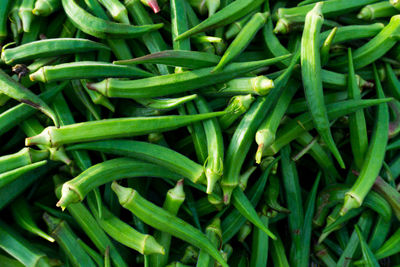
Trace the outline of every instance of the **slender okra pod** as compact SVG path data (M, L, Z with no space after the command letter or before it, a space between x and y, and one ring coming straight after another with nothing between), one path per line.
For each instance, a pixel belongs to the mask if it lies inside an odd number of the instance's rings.
M242 115L248 110L255 99L251 94L247 95L243 95L235 96L230 99L229 103L225 109L226 114L222 115L219 119L219 123L222 130L224 130L228 128Z
M132 65L149 63L160 64L164 64L169 66L189 68L190 69L194 69L214 66L219 62L220 58L219 56L205 52L194 51L176 50L164 50L166 51L157 52L149 54L144 56L126 60L122 60L114 61L113 64L124 65Z
M322 9L323 3L316 3L315 7L306 15L305 25L302 37L301 50L301 69L305 94L309 108L309 110L316 128L321 137L335 157L342 168L345 167L343 160L337 148L332 136L330 129L329 120L324 102L321 75L321 67L319 46L320 40L320 30L323 22Z
M97 83L88 84L88 88L95 90L106 96L112 97L133 98L153 97L174 94L196 89L223 82L239 76L254 70L274 64L289 57L290 55L280 57L252 62L237 63L233 63L228 66L219 72L212 72L212 67L179 73L172 74L149 78L129 81L125 81L113 79L107 79Z
M353 54L354 67L356 70L366 66L370 64L378 59L388 52L397 42L397 38L395 36L399 34L400 30L400 15L396 15L391 17L390 22L375 37L368 42L362 46L356 49ZM348 61L345 55L334 59L327 65L334 69L344 71L342 70L347 70Z
M219 218L215 218L206 228L205 233L207 237L211 242L214 246L214 247L218 249L221 247L222 241L222 233L221 229L220 220ZM206 267L212 265L215 261L211 258L209 254L203 250L200 250L200 251L197 262L196 267Z
M47 163L46 159L38 162L30 164L11 170L0 174L0 187L3 187L8 184L19 178L21 176L27 172L31 171L42 166L46 164Z
M17 200L12 203L11 208L12 213L15 221L20 227L32 233L45 239L50 242L54 242L55 240L39 228L34 220L30 211L30 207L29 207L27 202L26 199L22 198L18 198Z
M37 16L47 16L53 13L61 8L61 0L37 0L35 3L34 9L32 11L33 14Z
M18 11L18 14L21 19L24 32L29 32L30 30L31 24L34 17L32 10L34 9L35 1L36 0L22 0L21 4Z
M35 150L31 148L24 148L20 150L20 151L13 154L7 155L0 157L0 174L17 168L37 162L48 158L49 154L48 150Z
M267 212L271 212L272 209L272 213L275 212L290 213L290 210L281 206L278 202L279 190L280 188L279 181L276 175L272 175L269 179L269 185L266 189L264 195L265 202L268 209Z
M224 26L235 21L240 18L244 15L259 7L263 1L261 0L238 0L240 1L235 1L231 3L219 11L197 25L185 32L181 34L176 38L177 40L186 38L200 32L206 31L206 30L219 27Z
M39 69L35 72L29 75L30 79L33 81L38 81L46 83L65 80L80 79L90 79L111 77L120 78L127 77L125 78L142 77L151 77L155 75L135 67L121 66L105 62L83 61L68 63L50 66L45 66Z
M397 14L398 14L398 10L391 5L389 1L384 1L382 2L375 3L373 4L367 5L362 8L357 16L357 18L365 20L373 20L378 18L389 17L393 16Z
M224 146L222 132L217 118L213 118L208 120L203 121L204 130L206 135L208 156L205 163L205 173L207 180L207 192L208 194L212 193L215 185L221 178L223 173L224 151ZM206 113L212 111L204 98L200 97L195 100L195 102L197 107L200 113Z
M245 78L238 78L230 80L222 84L219 84L215 86L217 90L214 95L219 96L232 96L242 94L240 95L246 94L259 95L263 96L268 94L274 86L274 82L270 79L264 76L260 75L260 76ZM201 91L206 91L205 89Z
M163 209L167 211L176 216L179 210L185 199L185 193L183 189L184 181L180 179L177 183L175 187L167 191L166 197L163 204ZM154 255L150 256L149 261L150 266L159 267L165 266L168 261L171 242L171 236L169 233L162 231L156 231L154 235L159 244L163 246L165 250L165 254L163 255L157 254L159 255Z
M324 66L326 65L329 60L330 55L330 51L333 41L335 38L338 28L339 27L334 27L324 41L321 47L321 52L320 50L321 58L321 65Z
M10 97L18 101L26 104L42 112L52 119L57 128L59 125L58 121L54 113L46 103L36 95L30 91L14 80L4 72L0 69L0 91Z
M144 255L155 254L165 254L164 247L157 242L153 236L147 234L143 234L139 232L121 220L117 217L103 205L101 206L102 212L102 216L98 213L94 199L89 198L89 205L93 214L97 221L104 231L114 239L119 242L130 248L135 250Z
M47 258L46 254L34 247L31 242L25 239L17 232L11 227L6 224L2 221L0 221L0 247L6 252L11 255L21 263L25 266L44 267L50 267L49 259Z
M328 267L336 267L336 259L335 259L331 256L327 247L323 244L318 244L314 245L314 252L316 257L320 260Z
M354 226L360 242L363 258L364 263L368 266L374 267L378 267L380 266L372 251L368 245L361 231L357 225Z
M389 118L388 108L387 104L381 104L377 106L376 121L368 149L362 166L360 170L360 175L350 190L346 194L343 206L341 210L341 215L343 215L351 209L361 206L365 197L368 193L373 185L373 184L381 169L385 155L387 142L388 142ZM382 88L375 65L374 66L375 82L377 90L377 95L380 99L384 98L384 94Z
M61 197L57 205L63 209L64 209L70 204L81 202L90 191L99 186L106 183L123 178L142 177L142 176L149 177L153 177L168 178L174 180L178 180L179 176L162 167L152 164L143 162L128 158L117 158L94 165L73 179L63 184Z
M368 139L367 134L366 123L363 110L359 110L349 115L349 119L350 141L352 150L355 164L359 170L361 169L368 147ZM357 84L353 63L351 48L349 48L348 51L349 70L348 77L348 93L349 99L361 99L360 90Z
M7 34L7 20L8 16L9 8L11 5L12 1L8 0L4 0L6 1L3 1L1 6L0 7L0 45L5 38L6 40Z
M257 13L253 15L253 16L235 38L226 50L224 54L221 59L217 65L213 70L214 73L220 71L229 63L243 51L250 43L253 39L257 33L265 23L268 16L269 16L269 11L264 13Z
M256 12L257 11L253 11L245 16L239 20L234 22L226 28L225 37L226 39L230 39L236 36L243 28L246 24L252 17Z
M168 232L168 233L196 246L199 248L204 250L224 267L229 267L219 252L207 238L206 236L197 229L184 221L174 216L170 213L155 205L140 196L138 192L132 189L123 187L114 182L111 187L117 195L120 203L123 207L129 210L140 219L151 226L162 231Z
M167 98L153 99L149 98L143 99L135 99L135 101L145 106L153 109L166 110L171 110L176 108L185 103L197 98L197 94L192 94L194 95L190 95L177 98Z
M65 12L74 25L79 29L88 34L96 37L105 39L110 38L131 38L138 37L147 33L161 28L164 24L158 24L138 26L134 26L126 24L110 22L100 18L94 16L87 12L83 9L73 0L62 0L63 7Z
M93 141L110 138L130 137L175 129L189 124L195 122L219 116L225 114L225 112L215 112L207 114L175 116L177 115L154 117L142 117L130 118L108 119L97 121L91 121L63 126L59 128L53 127L48 127L41 133L35 136L27 138L26 141L26 146L37 145L46 145L52 147L57 147L63 144L68 144L82 142Z
M59 56L59 55L84 52L103 50L109 50L109 48L103 44L91 41L86 39L70 38L56 38L52 39L41 40L33 42L18 46L14 48L3 48L1 55L1 59L7 64L11 64L18 63L35 59L39 58Z
M53 217L46 213L44 213L43 218L47 225L50 231L51 235L56 241L65 253L73 265L74 266L78 266L82 265L87 266L96 266L95 264L89 256L81 247L77 241L77 237L66 222L60 219Z
M265 119L261 124L256 133L255 138L258 147L255 158L256 158L256 163L260 164L263 152L265 147L269 147L273 143L275 139L276 132L285 113L291 101L299 86L296 82L289 82L279 98L276 103L275 107L272 112L269 113Z
M130 24L129 18L128 17L128 13L125 6L119 1L117 0L99 0L99 1L107 10L110 13L114 20L125 24Z

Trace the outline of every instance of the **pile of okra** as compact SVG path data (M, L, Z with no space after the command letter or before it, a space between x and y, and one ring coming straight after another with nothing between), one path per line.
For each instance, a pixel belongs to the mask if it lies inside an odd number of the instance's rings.
M300 1L278 0L0 0L0 267L94 266L117 267L140 266L157 267L170 266L223 267L400 266L400 154L400 0L308 0Z

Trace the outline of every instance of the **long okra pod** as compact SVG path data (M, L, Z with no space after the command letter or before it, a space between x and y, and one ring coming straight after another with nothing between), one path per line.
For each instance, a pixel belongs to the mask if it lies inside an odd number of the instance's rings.
M361 206L365 197L368 193L373 185L373 184L381 169L385 155L386 146L388 141L389 121L388 104L381 104L377 106L376 121L368 149L358 178L351 189L346 194L343 206L341 210L341 215L343 215L351 209ZM380 99L384 98L384 94L382 88L375 65L373 65L374 68L375 80L377 91L377 95Z
M343 169L344 167L344 163L331 134L328 116L324 102L321 75L321 67L319 46L320 42L320 30L323 22L322 9L323 3L319 3L306 15L305 26L302 37L301 52L301 69L305 94L311 115L316 128L321 137L335 157Z
M385 1L376 3L368 5L367 5L362 8L357 16L357 18L367 20L373 20L377 18L388 17L398 14L398 10L392 6L389 2L390 1Z
M206 236L197 229L184 221L174 216L168 212L156 206L139 195L138 192L132 189L123 187L114 182L111 187L117 195L122 206L130 211L146 223L155 228L169 233L204 250L216 260L224 267L229 267L219 252L207 238Z

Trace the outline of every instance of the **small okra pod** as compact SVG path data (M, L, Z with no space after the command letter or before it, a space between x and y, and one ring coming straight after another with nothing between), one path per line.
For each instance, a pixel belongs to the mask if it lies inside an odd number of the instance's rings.
M17 232L13 228L6 224L2 221L0 221L0 247L6 252L11 255L20 262L23 266L42 267L49 267L51 266L46 254L34 247L32 243L25 239Z
M197 98L197 94L192 94L194 95L190 95L177 98L166 98L154 99L148 98L141 99L139 98L134 100L137 102L147 107L155 109L164 110L166 111L174 109L185 103Z
M387 183L380 177L378 176L375 181L373 187L373 189L383 196L392 207L392 209L395 215L399 220L400 216L400 193L393 187Z
M265 147L269 147L275 140L275 136L278 128L285 113L292 99L299 87L299 85L295 82L289 82L277 101L273 110L269 113L265 119L261 124L258 129L256 133L255 138L258 148L255 156L256 160L256 163L260 164L263 152Z
M245 240L251 233L253 229L252 224L248 221L246 221L246 222L240 229L237 235L237 238L239 242L243 243Z
M114 61L113 64L124 65L132 65L149 63L160 64L164 64L169 66L189 68L190 69L195 69L214 66L219 62L220 58L219 56L205 52L194 51L176 50L164 50L166 51L157 52L149 54L144 56L126 60L122 60Z
M1 6L0 7L0 44L1 44L3 40L7 38L7 21L9 10L13 1L8 0L4 0L6 1L3 1ZM16 0L15 2L17 2Z
M333 41L335 38L338 28L339 27L334 27L324 41L321 47L321 52L320 50L321 56L321 66L325 66L329 60L330 55L330 51Z
M219 218L215 218L206 228L205 233L207 237L211 242L213 244L215 248L220 249L220 248L222 244L222 239L221 222ZM214 264L215 263L214 259L212 259L208 253L203 250L200 250L200 251L197 262L196 267L207 267Z
M15 222L22 228L32 233L45 239L50 242L54 242L55 240L39 228L34 220L30 211L30 208L25 198L20 197L11 204L11 209Z
M207 238L203 233L189 224L161 208L153 204L140 196L138 192L132 189L123 187L114 182L112 186L113 191L117 194L120 204L125 208L129 210L140 219L151 226L159 230L167 232L207 252L224 267L229 267L219 252Z
M336 267L336 260L331 256L327 247L323 244L317 244L315 245L314 246L314 253L316 257L320 260L328 267Z
M248 94L266 96L274 86L274 82L270 79L265 76L259 76L247 78L238 78L230 80L225 83L216 86L217 91L214 95L221 96L231 96Z
M400 34L400 15L396 15L391 17L390 22L373 38L368 42L362 46L356 49L353 54L354 67L356 70L366 66L370 64L378 59L388 52L397 42L397 38L394 36ZM346 71L347 69L348 61L346 56L342 56L334 59L327 65L334 69L342 71Z
M106 39L111 38L133 38L141 36L149 32L154 31L163 27L163 24L158 24L138 26L134 26L126 24L118 23L111 22L94 16L87 12L83 9L73 0L62 0L64 10L68 17L73 23L76 27L86 33L95 37Z
M12 64L19 63L35 59L53 57L68 54L85 52L103 50L109 50L109 48L103 44L92 41L86 39L74 38L57 38L53 39L48 39L36 41L18 46L14 48L3 48L1 55L1 59L7 64Z
M7 155L0 157L0 174L17 168L43 160L47 159L49 157L49 153L48 150L35 150L31 148L24 148L20 150L20 151L13 154Z
M367 243L361 232L361 231L357 225L354 226L360 242L363 258L363 262L367 265L365 266L375 267L379 267L380 265L374 255L374 254Z
M37 0L35 3L34 9L32 11L33 14L37 16L47 16L53 13L61 8L61 0Z
M68 258L74 266L82 266L94 267L96 266L92 259L89 256L81 247L77 241L78 238L65 221L57 218L53 217L46 213L44 213L43 218L47 225L52 236L56 241L63 251L64 251Z
M213 70L214 73L220 71L229 63L240 54L243 50L247 48L247 47L254 38L257 33L266 22L267 17L270 15L268 11L264 13L257 13L253 15L253 16L235 38L226 50L224 54L221 59L217 65Z
M177 183L175 187L171 189L167 192L165 200L163 204L163 209L167 211L176 216L179 210L185 199L185 193L183 187L184 181L180 179ZM153 255L149 257L150 266L159 267L165 266L167 264L169 256L171 241L171 236L169 233L162 231L155 231L154 236L161 246L163 246L165 250L165 254L163 255L157 254L159 255Z
M39 134L35 136L27 138L26 143L27 146L36 145L46 145L50 147L57 147L64 144L67 144L112 138L129 137L147 134L157 132L162 132L178 128L189 124L195 122L219 116L225 114L225 112L215 112L196 115L184 115L180 116L172 115L168 116L150 117L123 118L113 119L106 119L98 121L90 121L63 126L59 128L53 127L48 127Z
M360 170L360 175L350 190L346 194L343 206L340 214L343 215L351 209L354 208L360 207L365 197L372 187L376 178L381 170L385 155L387 142L388 142L389 122L389 113L387 104L386 103L378 105L376 115L376 121L367 152L362 166ZM375 82L377 90L377 95L380 99L384 98L384 94L382 88L375 65L373 65L375 77Z
M24 32L29 32L30 30L32 21L34 17L32 10L34 9L35 1L36 0L22 0L21 4L18 11L18 14L21 19Z
M254 10L258 8L263 2L262 0L238 0L240 1L235 1L231 3L199 24L195 26L187 31L179 35L176 39L178 40L186 38L198 33L214 28L221 27L233 22Z
M126 223L121 220L117 217L103 205L101 206L102 212L102 216L98 213L95 202L92 198L89 198L89 205L94 216L99 224L105 232L118 242L130 248L135 250L144 255L155 254L165 254L164 247L157 242L153 236L147 234L143 234L139 232Z
M236 21L227 27L225 34L225 38L228 39L230 39L236 36L243 28L246 24L252 17L256 12L257 11L253 11L242 18L240 20Z
M42 166L46 164L47 163L46 159L38 162L26 165L22 167L17 168L10 171L4 172L0 174L0 188L3 187L17 179L26 173Z
M155 75L135 67L123 66L116 65L104 62L84 61L79 62L75 62L43 67L39 69L35 72L29 75L30 80L48 83L57 81L77 79L90 79L112 77L118 78L151 77Z
M278 203L278 199L280 188L279 181L276 175L271 175L269 179L269 185L266 189L264 195L266 205L267 204L268 208L278 212L289 213L291 213L289 209L285 208Z
M174 180L178 180L179 176L162 167L153 164L142 162L128 158L118 158L110 160L95 165L89 168L73 179L63 184L62 188L61 197L57 204L58 207L65 209L68 205L82 201L89 192L99 186L112 181L124 178L141 177L153 177L168 178Z
M142 79L125 81L114 79L107 79L97 83L88 84L88 88L97 91L106 96L112 97L133 98L153 97L162 96L184 92L205 87L230 80L234 78L260 68L268 66L290 57L290 55L286 55L280 57L258 61L238 63L233 63L222 70L218 72L212 72L213 67L199 69L191 71L165 75Z
M248 110L255 99L251 94L247 94L249 95L243 95L235 96L231 98L228 105L224 110L227 113L219 117L219 122L222 130L228 129L236 120Z
M382 1L384 2L380 2L364 6L359 13L358 12L357 18L365 20L373 20L379 18L390 17L395 15L398 14L398 10L391 5L389 1Z
M321 137L335 157L342 168L345 168L343 160L338 150L331 134L329 120L324 102L321 74L321 66L319 46L320 42L320 31L323 20L322 12L323 2L318 2L311 11L307 13L304 30L302 35L301 50L301 69L305 94L311 116L312 116L315 127Z
M128 13L126 7L118 0L98 0L105 8L111 15L114 20L125 24L130 24L129 18L128 17Z
M6 95L18 101L26 104L42 112L46 115L51 118L57 128L59 125L58 120L54 112L43 100L26 88L14 80L4 72L0 69L0 91Z

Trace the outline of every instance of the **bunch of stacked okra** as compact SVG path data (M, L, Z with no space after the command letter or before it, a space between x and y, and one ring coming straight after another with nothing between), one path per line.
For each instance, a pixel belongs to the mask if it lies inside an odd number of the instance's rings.
M252 0L69 0L0 0L0 135L0 266L116 266L195 266L199 267L230 266L400 266L400 184L396 179L400 174L400 53L400 0L328 0L324 1Z

